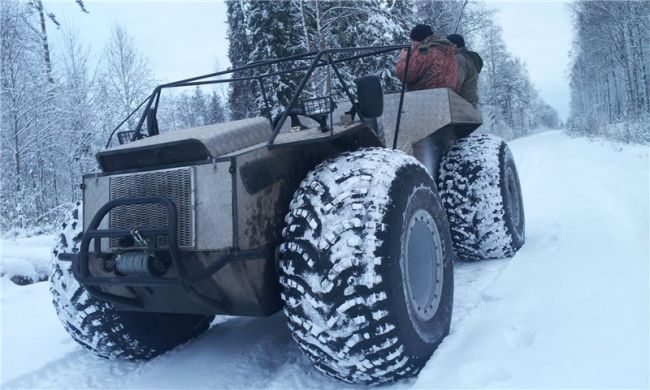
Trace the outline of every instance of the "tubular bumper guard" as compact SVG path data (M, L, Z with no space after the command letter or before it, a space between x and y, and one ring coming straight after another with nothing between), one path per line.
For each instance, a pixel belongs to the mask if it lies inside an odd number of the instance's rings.
M196 302L212 310L220 312L229 312L230 308L224 303L205 296L197 291L195 284L210 277L232 261L246 260L268 255L268 249L239 250L233 249L220 257L202 271L189 275L181 260L177 240L177 230L178 216L176 206L170 199L163 197L137 197L112 200L103 205L94 216L87 228L83 233L79 251L76 255L60 257L66 259L72 260L72 268L75 279L95 298L117 304L139 309L143 308L142 302L135 298L130 298L108 293L101 290L100 286L146 287L163 286L179 286ZM151 238L159 236L166 236L172 264L177 273L178 278L150 277L95 277L90 274L89 259L89 248L91 241L94 241L94 253L101 253L101 238L117 238L131 235L132 231L125 229L98 229L101 222L110 211L116 207L137 204L160 204L167 209L168 225L160 228L138 228L140 235Z

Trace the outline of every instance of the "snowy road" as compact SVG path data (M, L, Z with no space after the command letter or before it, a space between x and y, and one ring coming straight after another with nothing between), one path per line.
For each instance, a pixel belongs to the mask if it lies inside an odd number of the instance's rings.
M560 132L549 132L511 142L522 182L527 221L527 243L513 259L456 264L454 315L451 332L416 380L395 384L396 388L487 387L513 388L530 387L649 387L649 217L648 148L569 138ZM146 364L104 361L79 348L65 333L54 313L46 282L20 288L3 277L1 298L2 332L0 384L4 388L342 388L342 384L319 374L294 345L281 313L265 319L224 318L203 336ZM41 238L3 241L3 259L33 258L40 249L44 258L49 256Z

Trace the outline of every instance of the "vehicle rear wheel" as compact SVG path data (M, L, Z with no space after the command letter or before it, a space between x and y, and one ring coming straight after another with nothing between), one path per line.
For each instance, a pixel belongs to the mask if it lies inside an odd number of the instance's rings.
M446 152L440 165L438 184L442 201L448 216L455 253L462 260L475 260L511 257L525 242L525 222L522 196L519 179L513 157L506 143L499 138L489 135L473 135L460 140Z
M63 230L53 251L52 267L50 277L50 289L56 311L66 330L75 341L96 355L106 358L116 358L130 360L147 360L159 355L200 334L209 328L212 316L180 314L117 311L112 304L94 298L77 282L72 273L72 261L59 260L59 255L65 253L70 254L77 253L82 234L82 207L77 203L77 208L73 211L71 219L63 225Z
M417 374L449 331L452 310L453 272L451 244L446 217L431 177L417 160L401 152L387 149L363 149L349 153L345 153L324 162L310 172L294 195L283 232L284 241L280 251L281 284L286 316L294 338L304 353L321 372L351 383L378 384Z

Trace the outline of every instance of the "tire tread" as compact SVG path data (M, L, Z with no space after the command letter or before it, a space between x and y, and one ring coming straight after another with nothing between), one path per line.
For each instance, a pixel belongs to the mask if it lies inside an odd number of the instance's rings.
M309 173L296 192L285 220L287 228L283 231L285 241L280 250L281 283L283 287L284 311L294 338L299 346L319 371L347 382L374 384L392 381L419 371L420 366L405 354L394 325L387 314L386 286L374 267L381 264L381 258L372 257L359 259L359 255L370 253L377 247L376 233L384 229L381 220L390 204L385 196L399 169L409 165L419 165L418 161L401 152L383 149L363 149L343 154L322 163Z

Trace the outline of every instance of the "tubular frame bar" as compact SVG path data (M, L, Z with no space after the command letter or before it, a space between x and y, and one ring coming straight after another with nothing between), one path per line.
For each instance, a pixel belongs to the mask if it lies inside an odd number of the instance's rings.
M336 68L336 64L404 49L408 50L407 64L411 52L410 45L396 45L324 49L295 55L278 59L257 61L239 67L159 85L154 90L135 110L112 131L105 147L108 148L115 132L146 103L146 106L135 129L134 139L140 138L142 126L150 109L157 111L161 90L165 88L171 88L258 80L265 95L262 79L269 77L298 72L307 71L291 99L289 104L275 128L267 145L272 145L288 116L287 112L294 107L313 73L315 68L325 66L332 66L344 89L352 105L356 107L355 102L350 93L347 85ZM311 61L310 66L301 66L296 68L250 76L215 80L213 78L282 63L300 61ZM363 52L360 54L352 55L336 60L331 60L331 55L352 53ZM403 84L401 93L400 106L402 102L405 89ZM397 135L399 127L399 113L396 128ZM323 56L327 56L327 60L323 60Z
M397 143L402 112L403 106L404 96L406 88L406 82L408 74L408 69L410 61L411 53L411 48L410 45L407 49L407 55L405 63L404 80L402 83L396 121L396 125L393 142L392 148L395 149L397 148Z

